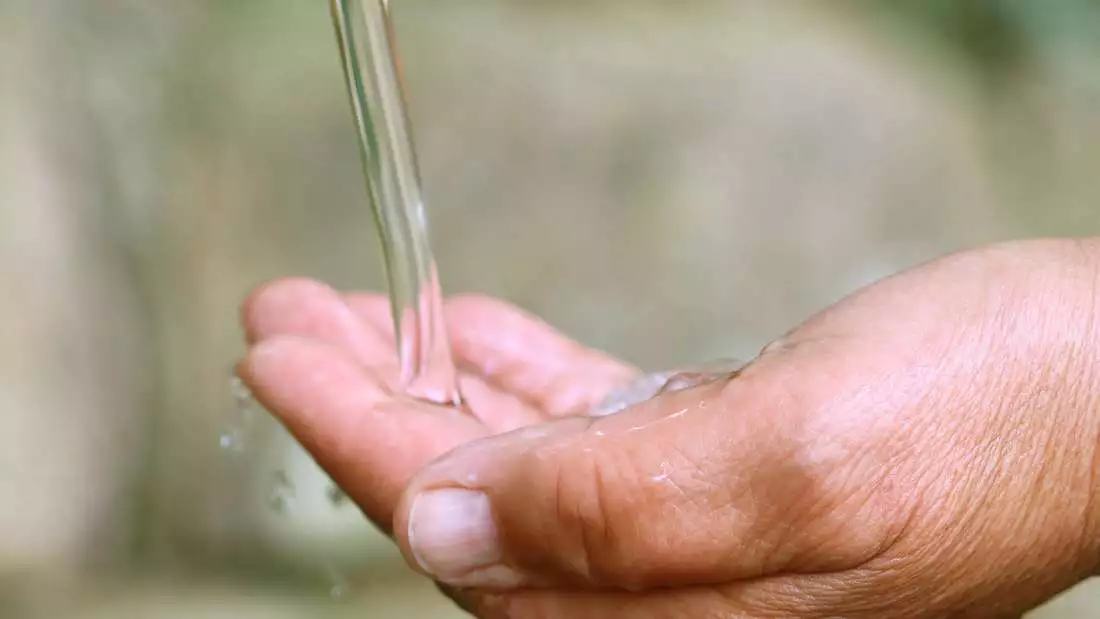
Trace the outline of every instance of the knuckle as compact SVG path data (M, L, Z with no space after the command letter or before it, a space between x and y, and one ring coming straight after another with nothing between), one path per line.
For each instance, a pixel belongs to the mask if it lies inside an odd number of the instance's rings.
M598 452L582 450L577 460L569 468L559 467L556 473L555 505L557 521L566 538L558 554L566 559L566 567L576 579L599 586L628 586L638 575L641 563L650 557L651 550L638 542L646 539L636 534L638 514L642 509L633 466L611 450Z

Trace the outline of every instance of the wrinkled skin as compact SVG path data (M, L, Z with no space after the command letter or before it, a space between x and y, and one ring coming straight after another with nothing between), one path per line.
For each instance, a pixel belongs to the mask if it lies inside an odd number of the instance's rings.
M738 377L664 395L611 416L592 419L582 414L637 373L632 367L567 340L536 319L496 300L474 297L453 298L446 309L453 349L463 371L462 388L477 418L394 397L393 346L384 298L374 295L341 295L317 283L291 279L266 285L250 297L243 310L250 350L238 369L264 405L280 419L377 525L393 535L411 565L441 583L457 602L479 617L599 619L758 617L1015 617L1097 571L1100 510L1096 500L1100 421L1099 244L1089 241L1031 241L949 256L868 287L814 317L765 349ZM416 499L428 494L477 499L475 512L439 511ZM444 534L448 524L485 522L478 546Z

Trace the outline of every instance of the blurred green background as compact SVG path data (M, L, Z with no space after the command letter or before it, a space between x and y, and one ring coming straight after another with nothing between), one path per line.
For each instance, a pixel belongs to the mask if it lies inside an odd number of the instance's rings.
M878 277L947 251L1018 236L1100 234L1100 3L1082 0L910 1L397 0L396 20L443 282L449 291L482 291L516 301L584 341L654 369L718 357L745 356L824 305ZM232 406L225 377L241 349L235 307L253 285L280 275L311 275L345 288L379 288L383 281L326 3L321 0L80 0L0 0L0 442L0 617L458 617L430 585L410 576L391 549L351 509L327 510L321 474L285 439L269 455L295 474L303 497L281 515L264 507L262 465L227 461L217 442ZM1100 616L1100 601L1085 586L1034 614L1046 618Z

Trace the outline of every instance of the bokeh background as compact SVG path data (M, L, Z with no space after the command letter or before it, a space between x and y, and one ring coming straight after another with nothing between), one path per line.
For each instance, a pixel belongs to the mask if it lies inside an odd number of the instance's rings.
M574 0L397 0L396 20L442 277L448 291L485 291L532 309L577 338L654 369L718 357L750 356L765 342L860 285L943 252L1018 236L1100 234L1100 3L1085 0L873 2ZM321 0L81 0L0 0L0 517L0 617L73 617L459 617L456 610L398 563L395 553L350 508L332 509L323 497L324 478L290 442L276 436L263 457L233 458L218 447L232 404L225 377L241 349L235 307L251 287L275 276L307 274L345 288L381 288L382 275L326 3ZM1037 618L1100 616L1100 598L1084 586L1034 614ZM263 499L271 460L294 477L298 493L290 509L272 510Z

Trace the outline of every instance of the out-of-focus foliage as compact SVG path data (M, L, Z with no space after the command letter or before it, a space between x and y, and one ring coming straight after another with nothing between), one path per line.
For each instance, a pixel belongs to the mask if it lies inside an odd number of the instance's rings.
M892 21L895 27L931 40L956 55L983 79L995 83L1007 74L1014 74L1038 55L1057 53L1089 54L1095 52L1095 34L1100 26L1100 4L1094 0L1055 0L1051 2L1034 2L1027 0L932 0L893 2L879 2L872 0L849 0L849 9L867 15L879 14ZM1076 56L1070 62L1081 62L1081 56Z

